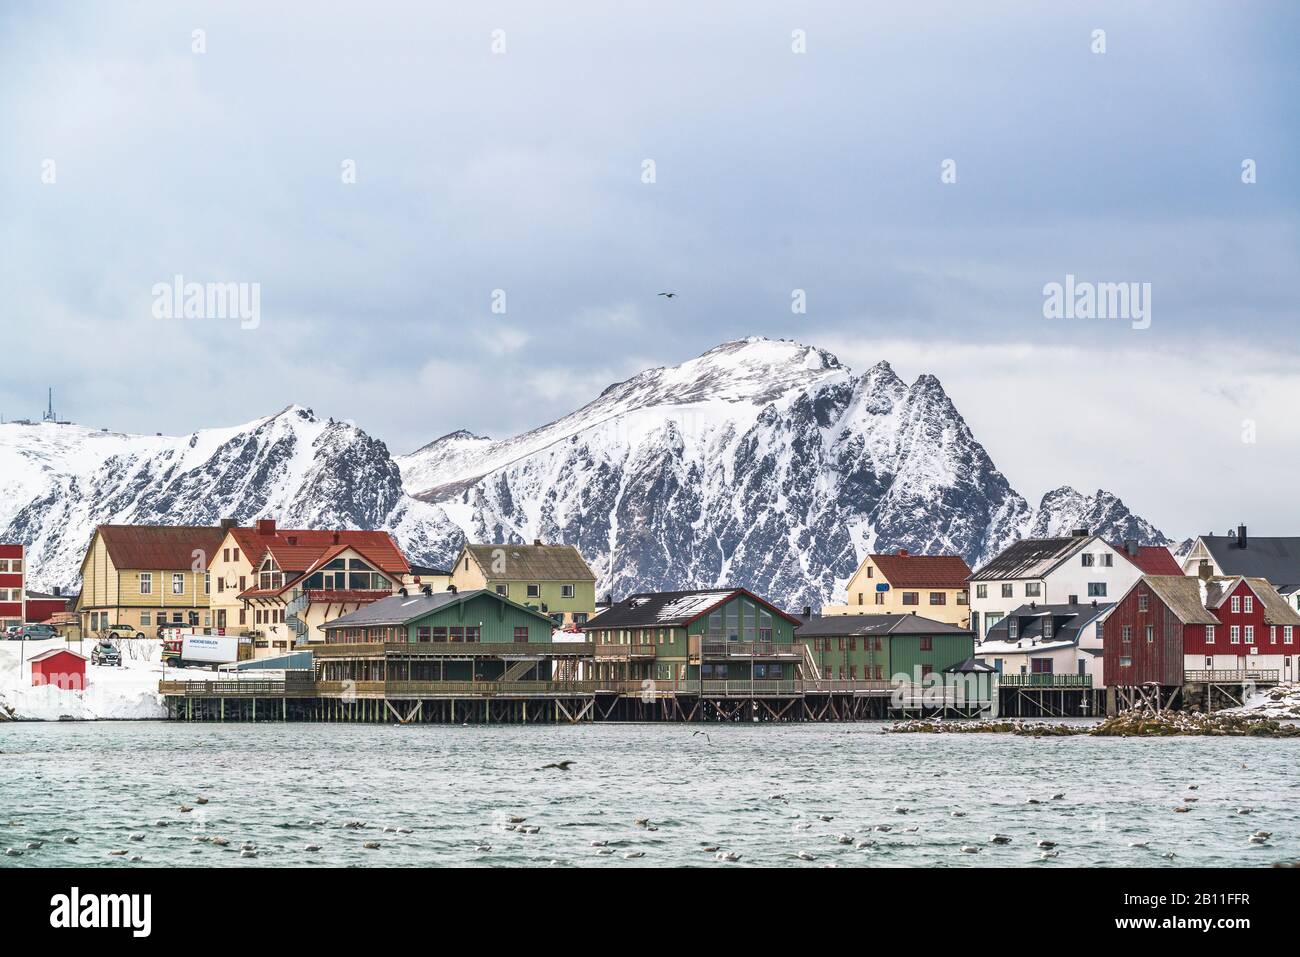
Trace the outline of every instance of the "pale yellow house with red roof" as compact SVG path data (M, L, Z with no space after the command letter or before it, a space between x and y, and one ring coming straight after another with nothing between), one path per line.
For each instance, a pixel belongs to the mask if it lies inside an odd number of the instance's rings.
M210 600L216 626L227 634L251 636L255 657L269 657L287 652L299 641L323 641L322 625L377 600L398 593L400 589L418 587L407 560L390 533L385 531L277 529L274 519L260 519L253 528L229 525L209 565L211 584Z
M868 555L847 583L847 604L822 606L821 615L884 614L912 614L964 628L970 625L969 593L967 581L972 571L962 557L950 555L923 556L910 554L904 549L895 552Z

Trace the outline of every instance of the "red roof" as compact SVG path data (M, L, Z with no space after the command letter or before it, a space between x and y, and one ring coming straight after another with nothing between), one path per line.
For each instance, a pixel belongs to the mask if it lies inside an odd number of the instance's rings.
M242 534L236 536L256 570L269 551L284 574L284 584L281 588L261 589L255 586L241 593L240 598L273 596L279 594L345 551L354 551L376 568L394 577L410 574L409 564L391 534L385 531L332 530L280 530L273 533L259 532L255 529L237 529Z
M1112 546L1127 558L1146 575L1177 576L1185 574L1169 550L1163 546L1137 546L1137 556L1130 555L1124 546L1122 544Z
M962 557L948 555L926 556L912 555L902 552L893 554L874 554L869 557L894 588L919 587L957 588L964 587L972 571Z
M201 564L205 566L220 546L225 533L220 527L101 525L96 530L104 542L115 567L120 570L189 570L195 565L195 551L202 552Z

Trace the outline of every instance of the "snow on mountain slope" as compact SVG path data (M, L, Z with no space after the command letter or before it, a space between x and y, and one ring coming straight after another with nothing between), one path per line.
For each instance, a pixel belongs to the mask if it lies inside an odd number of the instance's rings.
M274 516L285 527L383 528L398 525L416 546L412 558L437 558L460 544L459 532L438 509L406 498L398 471L384 444L346 423L318 419L310 410L295 406L239 427L205 430L181 437L131 436L54 424L0 426L0 539L29 545L30 584L37 588L76 583L81 559L97 523L216 525L225 517L247 523L262 515Z
M1159 532L1129 514L1118 499L1053 493L1036 514L998 471L933 375L906 384L883 361L857 377L830 353L794 342L752 338L724 344L679 366L649 370L605 390L595 401L547 426L501 442L455 433L398 460L408 493L441 506L471 541L526 541L538 538L577 545L599 576L602 593L742 583L790 605L819 605L837 595L866 552L904 547L918 553L957 552L975 564L1037 525L1049 528L1095 516L1097 530L1122 529L1145 542L1163 540Z
M828 352L795 342L754 338L725 343L679 366L651 369L611 386L586 406L543 427L501 441L455 431L396 461L383 443L350 424L323 419L298 406L244 425L173 437L120 435L65 425L0 425L0 540L28 543L32 587L72 586L95 525L103 522L201 524L273 516L283 526L391 529L413 561L445 565L465 539L487 542L543 540L576 544L599 576L600 595L734 583L745 585L791 607L834 600L866 552L906 548L917 553L956 552L975 564L1023 534L1057 534L1082 524L1113 538L1164 544L1168 539L1105 491L1088 497L1068 488L1053 490L1034 511L1001 474L933 375L905 383L885 361L857 376Z

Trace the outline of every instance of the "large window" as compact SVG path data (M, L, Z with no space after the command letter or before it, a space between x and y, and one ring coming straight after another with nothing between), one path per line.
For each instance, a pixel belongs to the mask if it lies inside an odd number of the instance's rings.
M529 639L529 628L526 626L515 626L513 629L513 640L517 643L527 643Z
M1001 587L1001 596L1004 598L1010 598L1014 597L1013 590L1013 583L1004 583Z
M1042 582L1026 582L1024 588L1025 597L1041 597L1042 591Z
M561 587L561 598L572 599L575 595L575 586L572 584L563 584Z
M933 606L941 605L945 605L947 596L945 592L940 591L938 592L929 592L929 604Z
M526 585L526 595L530 598L539 598L541 586L537 583L531 583Z
M919 592L905 592L902 593L902 604L906 606L909 605L919 605Z
M1107 593L1107 586L1105 582L1088 582L1088 597L1105 597Z
M142 572L139 576L139 590L140 594L152 594L152 573Z
M986 599L988 596L988 588L987 584L976 584L976 599Z
M171 591L173 595L183 595L185 592L185 577L183 573L173 573L171 579Z

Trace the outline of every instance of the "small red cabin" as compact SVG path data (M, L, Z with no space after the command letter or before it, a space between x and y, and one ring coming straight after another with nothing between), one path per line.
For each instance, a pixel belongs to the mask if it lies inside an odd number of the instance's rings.
M86 686L86 657L63 649L52 649L32 657L31 662L32 686L53 685L63 690L83 690Z

